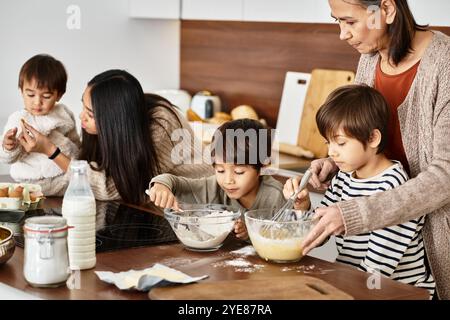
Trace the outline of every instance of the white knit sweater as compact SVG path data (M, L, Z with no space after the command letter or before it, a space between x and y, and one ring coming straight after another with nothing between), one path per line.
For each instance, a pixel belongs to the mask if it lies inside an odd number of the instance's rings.
M78 156L80 144L80 139L76 129L75 119L73 114L64 104L56 104L48 114L44 115L32 115L24 109L13 113L9 117L0 140L2 144L6 132L11 129L17 127L18 129L17 136L22 132L20 124L22 118L39 132L49 137L52 142L66 155L72 158ZM31 181L55 177L63 174L63 172L53 161L48 159L46 155L34 152L28 153L24 150L22 146L18 145L14 150L10 151L0 148L0 162L10 164L10 174L13 179L20 182L27 181Z

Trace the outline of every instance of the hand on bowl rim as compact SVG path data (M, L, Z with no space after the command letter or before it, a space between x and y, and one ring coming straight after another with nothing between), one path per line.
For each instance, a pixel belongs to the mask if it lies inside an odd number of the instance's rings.
M325 240L331 235L339 235L345 233L345 227L344 222L341 211L339 207L335 205L327 207L316 208L313 217L313 219L317 221L312 229L304 240L303 243L303 255L306 255L309 251L318 246L322 245Z

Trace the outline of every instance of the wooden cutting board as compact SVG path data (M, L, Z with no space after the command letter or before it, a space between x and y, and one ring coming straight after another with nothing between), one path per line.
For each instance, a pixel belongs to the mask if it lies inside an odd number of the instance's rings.
M347 71L320 69L314 69L311 74L311 77L305 99L298 138L297 145L305 149L313 152L316 158L322 158L327 156L327 147L324 139L320 134L317 127L315 119L318 110L332 91L339 87L353 83L355 75L354 72Z
M322 280L317 278L299 275L297 276L275 277L260 279L254 279L234 280L210 282L204 282L186 285L153 288L149 293L149 298L153 300L353 300L353 297Z

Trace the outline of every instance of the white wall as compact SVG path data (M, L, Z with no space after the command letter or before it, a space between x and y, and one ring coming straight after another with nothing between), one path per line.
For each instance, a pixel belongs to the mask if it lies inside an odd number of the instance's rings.
M276 21L311 23L333 23L333 19L330 16L330 11L327 0L244 0L243 5L243 19L249 21ZM418 23L425 24L429 24L433 26L450 26L450 20L449 16L450 8L450 1L446 0L407 0ZM192 2L206 0L188 0Z
M32 56L39 53L51 54L64 63L69 75L67 91L61 101L66 104L78 115L81 110L81 95L88 80L98 73L111 68L126 69L139 79L145 90L179 87L179 21L173 20L128 19L128 0L17 0L11 1L1 0L0 5L0 41L1 45L0 56L0 127L2 132L8 115L22 107L21 97L17 88L18 73L23 63ZM81 28L77 30L69 30L66 25L69 16L66 12L69 5L78 5L81 11ZM8 173L7 167L0 165L0 174Z
M417 23L422 24L428 24L432 26L450 26L450 18L449 14L450 10L450 1L446 0L409 0L408 2L410 6L412 12L415 18Z

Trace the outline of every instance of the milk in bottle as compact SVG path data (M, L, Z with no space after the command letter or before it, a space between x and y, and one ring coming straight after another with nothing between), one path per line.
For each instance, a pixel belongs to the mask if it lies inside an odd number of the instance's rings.
M96 205L94 196L88 181L87 172L88 161L79 161L73 160L70 165L71 175L70 182L63 199L62 210L62 215L67 221L69 228L67 242L68 240L69 265L72 270L81 270L93 268L96 264L95 237L96 230L95 226L96 212Z

